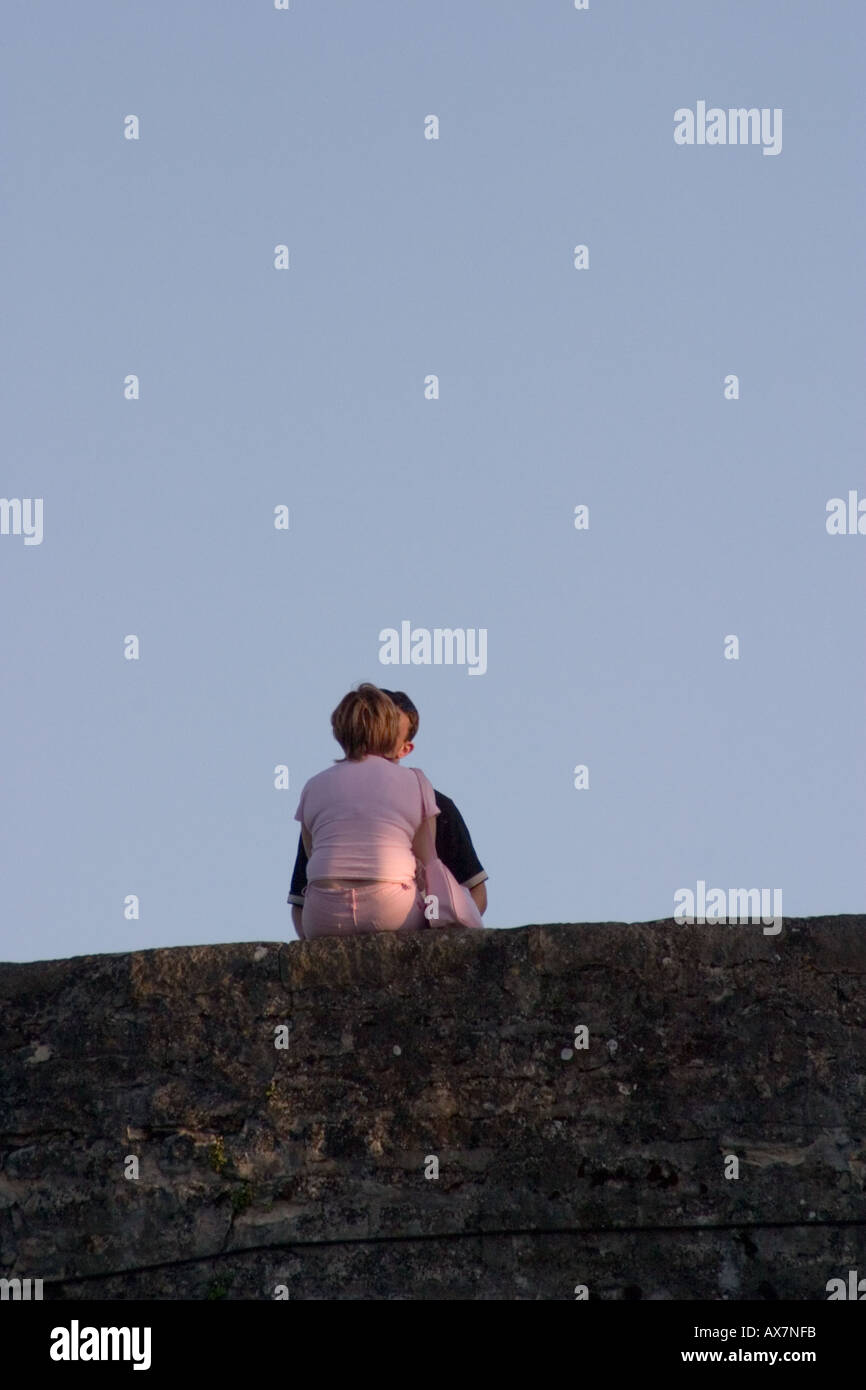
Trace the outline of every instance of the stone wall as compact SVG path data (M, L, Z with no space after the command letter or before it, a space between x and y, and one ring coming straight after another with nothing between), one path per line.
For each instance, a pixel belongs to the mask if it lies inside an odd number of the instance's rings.
M866 917L786 919L778 936L754 926L601 923L299 942L186 947L0 966L0 1277L42 1277L47 1298L574 1299L579 1284L591 1299L826 1299L826 1281L866 1267Z

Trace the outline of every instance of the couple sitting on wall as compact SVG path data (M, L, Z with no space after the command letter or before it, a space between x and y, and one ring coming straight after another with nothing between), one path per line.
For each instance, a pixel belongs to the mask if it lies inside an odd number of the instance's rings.
M439 926L482 927L481 915L487 904L484 872L457 806L434 788L421 769L400 767L400 761L411 753L419 721L418 711L406 695L364 683L344 697L331 716L332 732L346 755L305 783L295 816L302 828L288 902L292 904L292 920L300 940L382 931L410 931Z

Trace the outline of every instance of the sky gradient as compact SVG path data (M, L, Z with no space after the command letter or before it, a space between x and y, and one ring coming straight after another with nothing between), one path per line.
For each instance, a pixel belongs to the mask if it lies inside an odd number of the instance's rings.
M828 535L828 499L866 493L864 464L864 6L784 0L553 3L292 0L292 7L196 1L8 5L2 53L4 153L3 497L44 499L42 544L1 534L4 757L1 959L24 960L207 942L295 939L287 904L302 783L339 755L328 720L343 693L363 679L406 690L421 710L414 762L461 808L489 877L487 925L669 918L681 887L781 888L786 917L863 911L866 815L864 535ZM782 110L782 149L676 144L674 111L698 105ZM402 624L487 631L487 667L380 664L380 633ZM289 270L274 269L276 246L289 246ZM135 634L141 659L124 659L124 638ZM724 658L727 635L739 637L739 660ZM140 399L124 398L128 375L139 377ZM139 140L123 136L128 115L139 117ZM574 269L575 246L588 247L588 269ZM278 505L289 507L288 530L273 527ZM577 505L589 507L589 529L574 527Z

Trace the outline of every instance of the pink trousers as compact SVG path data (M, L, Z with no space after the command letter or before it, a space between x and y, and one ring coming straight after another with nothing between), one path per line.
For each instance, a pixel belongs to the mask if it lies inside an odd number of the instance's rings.
M309 940L324 936L343 936L384 931L415 931L428 927L424 912L424 902L414 881L360 884L355 888L328 886L315 882L307 884L301 922L304 939Z

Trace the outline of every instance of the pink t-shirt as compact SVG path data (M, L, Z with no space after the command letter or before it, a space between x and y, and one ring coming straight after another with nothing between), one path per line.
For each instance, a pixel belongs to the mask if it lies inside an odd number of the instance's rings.
M439 814L432 785L425 775L378 755L369 755L358 761L340 761L306 781L294 818L307 827L312 837L312 849L307 867L308 883L320 878L361 878L400 882L411 881L417 869L411 843L424 818Z

